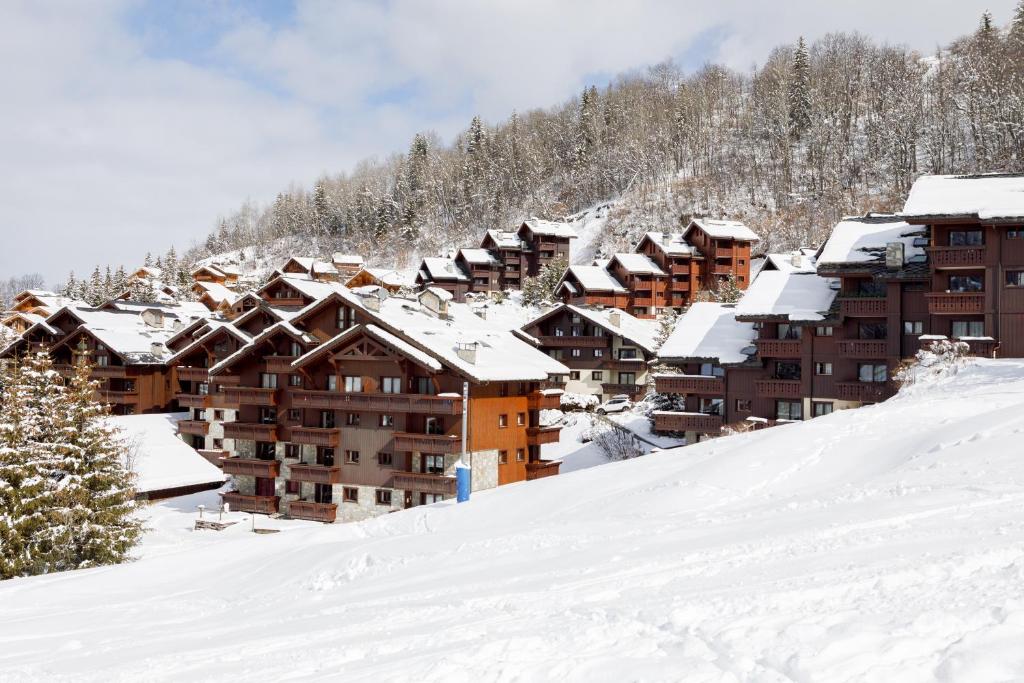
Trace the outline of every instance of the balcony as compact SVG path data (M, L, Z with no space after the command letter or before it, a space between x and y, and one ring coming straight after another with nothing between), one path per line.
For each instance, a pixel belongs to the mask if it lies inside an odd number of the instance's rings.
M932 267L936 269L984 268L986 259L986 251L984 247L968 246L966 247L929 247L927 251Z
M340 444L340 429L334 428L291 427L289 431L289 441L293 443L332 448L337 448Z
M258 477L263 478L277 478L280 474L280 462L276 460L265 460L253 458L244 458L236 456L222 459L222 469L227 474Z
M394 451L416 451L431 454L453 454L461 452L461 437L456 435L442 435L398 432L394 434Z
M967 343L970 349L970 354L976 356L981 357L992 358L996 357L999 346L999 342L993 339L987 338L971 338L958 340Z
M554 425L552 426L547 426L529 427L526 429L528 445L540 445L558 442L560 437L561 425Z
M199 382L209 382L209 369L201 367L179 366L175 369L179 381Z
M838 382L836 386L837 398L844 400L870 403L882 401L892 396L895 392L895 388L891 383L885 382Z
M231 509L237 511L271 515L277 512L279 500L278 496L266 496L244 495L237 492L231 492L222 494L223 503L230 505Z
M209 431L210 423L202 420L179 420L177 424L179 434L183 434L203 436L207 435Z
M654 430L660 432L694 432L704 434L720 434L723 422L722 416L709 414L686 412L668 412L658 411L654 413L655 421Z
M647 388L645 385L629 384L605 383L601 385L603 393L607 394L616 395L622 394L627 395L632 399L638 396L646 393Z
M721 395L725 393L724 381L722 377L695 375L680 375L676 376L660 375L655 378L655 386L658 393L696 394L703 395Z
M397 472L392 476L391 488L412 491L438 494L451 496L455 494L456 488L456 481L454 477L450 477L440 474L409 472Z
M562 394L557 392L553 393L547 393L535 392L528 395L527 400L527 406L529 410L558 410L561 406L561 398Z
M730 246L731 247L715 247L715 258L725 258L732 259L735 254L734 248Z
M453 396L443 397L438 396L414 394L352 393L326 391L296 390L291 393L292 407L329 410L361 410L388 413L425 413L445 415L458 415L462 413L462 398Z
M542 346L556 347L595 348L605 347L609 345L609 338L604 336L540 336L539 339Z
M96 379L115 378L125 378L127 374L125 366L101 366L97 365L92 367L91 372L91 377Z
M646 369L646 361L640 357L635 359L611 359L607 360L602 363L602 368L608 370L616 371L641 372Z
M838 342L838 350L841 355L858 358L879 358L887 356L888 340L842 340Z
M542 390L549 389L553 389L564 390L567 384L566 382L562 381L557 381L549 379L544 381L540 382L540 387Z
M714 275L728 275L734 273L735 269L731 263L727 264L722 264L716 263L713 267L712 271Z
M798 339L796 340L787 339L783 340L773 339L758 339L756 342L758 356L762 358L783 358L796 359L800 357L802 341Z
M122 390L98 389L96 393L100 402L105 403L121 405L126 404L133 404L138 402L139 398L137 390L132 390L128 391Z
M269 305L277 307L302 307L306 305L305 300L301 297L282 297L280 298L272 297L264 299Z
M310 501L299 500L295 500L288 503L288 515L298 519L328 523L336 522L337 504L329 503L318 503Z
M230 456L228 452L224 450L219 450L197 449L197 452L205 459L212 464L219 468L222 467L222 460Z
M690 267L690 263L686 263L680 264L674 263L669 266L669 271L671 275L689 275L691 266ZM686 286L690 285L687 281ZM685 284L683 283L673 283L676 284Z
M930 314L982 314L984 310L985 292L950 292L948 293L926 293L926 297Z
M341 468L338 466L333 466L310 464L296 464L290 466L289 480L320 484L337 484L341 483Z
M840 312L843 317L883 317L887 315L887 300L883 297L846 297L840 299Z
M246 387L224 387L223 395L226 402L230 404L240 405L273 406L277 404L278 396L278 389Z
M269 356L265 358L266 370L269 373L288 373L292 372L291 363L295 361L297 357L291 356Z
M801 398L801 380L792 380L771 379L767 380L759 380L755 382L756 393L759 397L768 398L780 398L784 399L795 398Z
M254 441L271 442L277 442L277 424L270 424L235 422L227 422L223 424L225 438Z
M186 408L196 408L203 409L211 407L212 403L211 395L205 394L184 394L180 393L175 395L179 406Z
M558 475L560 468L561 461L535 461L526 464L526 478L528 481Z

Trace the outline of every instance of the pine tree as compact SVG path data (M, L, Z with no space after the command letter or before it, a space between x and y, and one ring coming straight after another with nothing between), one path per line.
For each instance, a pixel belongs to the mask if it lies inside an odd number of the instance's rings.
M557 286L568 267L568 263L566 259L559 257L541 268L537 276L525 278L522 284L522 300L525 305L538 305L543 302L552 300Z
M153 261L152 256L150 252L147 252L144 259L144 264L142 264L146 267L150 267L153 265Z
M806 45L801 35L794 53L788 93L790 134L796 139L800 139L809 127L811 120L810 75L810 61Z
M1008 44L1018 58L1024 54L1024 0L1019 0L1014 12L1007 37Z
M124 265L118 267L113 277L112 294L113 297L119 297L123 295L128 288L127 275L123 266Z
M89 280L87 300L90 305L96 306L104 302L104 295L101 271L97 264Z
M66 282L62 291L62 295L68 298L75 298L77 295L77 291L78 285L73 270L70 271Z
M105 274L102 287L103 287L103 296L104 300L109 300L115 296L114 291L113 277L109 263L105 270Z

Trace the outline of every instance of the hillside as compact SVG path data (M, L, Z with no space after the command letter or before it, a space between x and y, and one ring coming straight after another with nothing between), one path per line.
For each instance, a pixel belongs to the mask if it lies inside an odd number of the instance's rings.
M1024 361L978 361L955 377L917 386L884 404L502 488L475 497L469 504L442 503L341 527L260 520L284 530L267 536L249 533L247 520L221 533L188 531L198 499L166 502L147 511L152 528L138 563L13 581L0 584L0 680L321 679L330 675L352 680L900 680L1008 680L1024 678L1024 461L1019 456L1024 424Z

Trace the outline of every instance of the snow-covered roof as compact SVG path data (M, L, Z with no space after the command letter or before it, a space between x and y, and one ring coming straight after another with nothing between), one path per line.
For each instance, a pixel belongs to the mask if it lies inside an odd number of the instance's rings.
M656 351L657 344L656 340L657 328L657 321L640 319L620 309L615 308L593 309L565 304L560 304L523 327L528 327L537 321L553 314L564 308L582 317L604 329L614 336L618 336L652 354ZM612 322L617 317L617 323Z
M451 293L446 290L436 287L427 287L423 292L428 292L432 294L442 301L451 301L454 297Z
M816 269L816 261L813 250L800 249L785 253L770 253L765 256L766 264L762 266L762 270L775 270L787 272L814 272Z
M564 284L567 276L571 273L587 291L603 291L626 292L626 288L610 273L603 266L586 266L574 265L569 267L562 279Z
M486 232L500 249L516 249L522 246L522 242L517 233L513 232L491 229Z
M681 233L669 233L654 231L650 231L645 233L643 238L638 242L637 250L639 250L644 238L648 239L661 251L670 256L683 256L695 254L695 248L684 240Z
M197 282L193 285L203 290L204 294L208 295L215 303L219 304L225 302L229 303L234 303L239 296L238 294L222 284L215 282Z
M169 363L175 363L193 351L218 333L222 331L233 336L244 344L248 344L252 339L245 331L238 328L229 323L221 321L212 321L208 323L209 328L206 332L195 339L179 351L171 356L167 361Z
M1020 219L1024 218L1024 174L983 174L979 175L929 175L918 178L913 185L900 216L909 218L948 217L968 217L991 221Z
M38 297L45 296L57 296L57 293L48 290L34 289L25 289L14 296L14 301L19 301L30 296L34 296Z
M316 261L313 265L313 272L323 274L336 274L338 273L337 269L333 263L324 261Z
M470 279L468 275L455 263L454 259L439 257L425 257L422 262L421 271L424 271L430 280L451 280L466 281Z
M300 368L306 365L309 361L332 351L349 339L356 338L360 332L390 347L419 364L423 367L436 372L442 371L443 367L439 361L395 335L374 324L366 324L348 328L326 342L296 359L291 366L295 368Z
M745 241L759 241L759 236L743 223L738 221L701 218L694 218L683 234L683 239L693 226L701 228L704 232L716 239L729 239Z
M914 246L915 236L919 234L920 229L895 216L870 215L863 217L846 217L836 225L817 257L818 269L824 269L828 266L850 264L861 264L874 261L884 262L886 245L891 242L901 242L904 246L904 264L916 257L923 257L925 253L923 247Z
M544 220L535 218L531 218L523 223L533 233L538 235L568 238L576 238L577 234L573 228L567 223Z
M500 265L500 263L488 250L481 248L463 248L459 250L459 254L465 259L467 263L475 264Z
M362 256L357 254L348 254L337 252L332 255L332 262L337 265L356 266L360 266L363 264L364 260Z
M303 343L317 343L317 339L311 335L299 329L287 321L279 321L261 332L245 345L241 347L235 352L210 368L209 373L213 375L217 374L229 367L255 349L258 345L278 332L282 332Z
M623 266L628 273L635 274L640 274L665 275L665 273L654 261L644 254L638 253L616 253L610 261L617 262Z
M144 493L197 485L221 483L225 480L224 472L208 461L177 435L177 422L188 417L188 413L117 416L107 418L108 423L118 428L127 442L126 454L132 470L137 476L133 486L137 492Z
M749 354L744 352L752 347L757 334L753 323L736 321L734 305L711 302L696 302L678 319L674 328L658 352L658 358L675 361L715 361L722 364L738 364L747 360Z
M837 293L835 278L820 277L814 272L780 271L762 271L750 285L736 305L735 315L742 318L785 317L794 321L816 321L824 319Z
M216 266L208 264L202 264L191 271L191 275L194 276L201 272L206 271L218 277L226 277L227 274L220 268Z

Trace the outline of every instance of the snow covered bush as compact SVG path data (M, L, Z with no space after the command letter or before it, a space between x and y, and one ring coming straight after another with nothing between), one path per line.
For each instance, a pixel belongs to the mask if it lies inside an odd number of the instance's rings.
M558 424L563 421L564 414L561 410L549 409L546 409L539 411L539 423L543 426L548 426Z
M914 359L900 366L894 374L894 380L902 387L912 386L917 383L930 382L957 374L961 368L967 364L970 351L969 345L964 342L941 339L932 342L929 346L918 351Z
M582 411L590 410L600 404L599 396L573 393L563 393L561 397L561 406L563 411L571 410Z
M644 455L645 453L628 430L597 423L589 431L589 440L601 450L609 460L616 461L630 459Z

